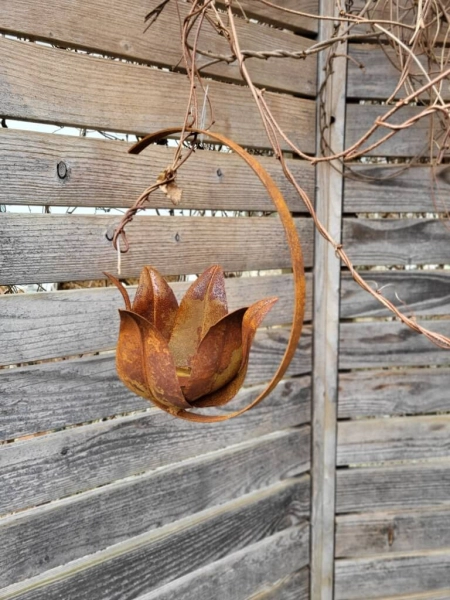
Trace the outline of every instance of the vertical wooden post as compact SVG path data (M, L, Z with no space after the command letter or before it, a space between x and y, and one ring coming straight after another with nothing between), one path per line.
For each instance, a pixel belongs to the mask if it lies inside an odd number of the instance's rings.
M340 265L333 248L316 231L314 278L314 299L313 405L311 552L311 600L333 600L334 563L336 441L338 378ZM318 100L317 155L324 155L320 137L335 154L344 148L346 83L347 60L344 56L348 49L344 43L320 54L318 83L321 94ZM316 208L319 218L336 241L340 244L343 188L342 167L338 161L318 163L316 175L317 180ZM320 0L320 15L335 15L339 13L334 0ZM323 40L332 36L335 23L331 21L320 21L319 39ZM343 55L333 59L331 70L327 69L327 63L332 53ZM321 113L326 115L326 129L321 131Z

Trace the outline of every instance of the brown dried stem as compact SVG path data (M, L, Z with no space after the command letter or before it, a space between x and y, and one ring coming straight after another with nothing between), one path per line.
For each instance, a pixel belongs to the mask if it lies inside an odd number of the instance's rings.
M424 117L432 120L429 143L429 159L432 170L446 158L450 131L450 104L443 100L442 83L450 77L448 42L450 37L449 28L443 37L440 23L449 23L450 18L443 0L422 0L416 5L400 5L399 0L386 0L385 4L368 2L357 14L341 10L339 16L315 15L278 6L267 0L257 0L262 4L281 11L314 19L329 20L346 25L335 28L335 34L329 39L311 45L306 51L294 52L282 49L269 51L264 49L251 51L241 49L235 21L233 0L225 0L228 23L224 23L223 14L218 11L215 0L189 0L191 7L182 24L181 31L183 57L190 84L188 102L182 135L171 166L167 171L168 179L146 189L124 217L123 224L128 223L154 190L173 179L178 168L195 148L195 140L187 155L182 159L181 151L189 136L183 135L188 126L198 126L199 104L197 98L197 85L205 93L200 70L216 62L230 63L237 60L243 80L251 92L275 156L279 160L285 175L296 190L312 217L317 230L331 245L356 282L410 328L424 335L435 344L450 350L450 338L430 331L416 322L414 316L408 317L383 295L381 289L374 289L356 270L342 245L336 242L318 218L311 200L295 179L284 158L281 146L281 141L301 158L314 164L325 161L332 163L354 161L373 151L399 132L414 126ZM360 139L342 152L334 153L326 144L322 135L322 156L310 157L289 139L276 120L265 99L263 90L257 88L252 81L245 63L247 59L293 58L302 59L319 52L328 51L327 76L331 76L333 60L343 56L335 51L340 42L356 38L370 37L371 41L377 41L399 73L397 85L387 101L386 112L376 120ZM219 54L200 48L198 43L202 25L206 21L230 44L230 54ZM396 124L387 121L411 103L419 107L417 114ZM196 54L210 57L212 61L201 67L196 66ZM323 109L321 115L322 133L329 126L330 118ZM388 129L387 133L368 145L364 145L381 128ZM389 105L402 89L408 90L406 96ZM365 32L351 30L362 25L367 28ZM324 88L318 91L320 100ZM123 234L123 226L116 236ZM391 18L384 18L386 11Z

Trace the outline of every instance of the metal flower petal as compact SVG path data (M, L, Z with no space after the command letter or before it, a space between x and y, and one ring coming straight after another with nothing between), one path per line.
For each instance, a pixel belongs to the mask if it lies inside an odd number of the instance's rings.
M131 308L132 312L139 314L156 327L166 340L170 338L173 328L178 308L178 303L173 291L166 281L156 269L146 266L142 270L138 287Z
M199 407L218 406L226 404L235 396L243 384L247 371L251 346L257 329L266 315L278 299L273 297L264 299L253 304L245 311L242 324L242 361L237 375L226 385L192 403L194 405Z
M181 368L190 368L192 360L203 337L211 327L228 313L225 289L224 275L221 266L213 265L201 274L192 284L181 301L175 320L169 346L177 366Z
M194 357L191 362L191 370L185 384L181 384L184 396L190 401L215 391L228 383L235 377L239 370L242 362L242 322L247 308L242 308L227 315L212 326L203 338Z
M123 310L119 310L120 318L120 326L118 342L116 352L116 367L119 377L126 386L133 392L138 395L149 398L149 391L147 385L144 367L141 334L138 325L134 319L130 317L129 311Z
M117 369L120 377L134 392L134 388L140 390L140 394L149 399L172 407L185 408L190 408L190 404L185 400L179 385L174 361L165 338L156 327L139 314L133 312L120 310L121 321L124 325L121 329L117 354ZM134 326L130 326L133 321Z

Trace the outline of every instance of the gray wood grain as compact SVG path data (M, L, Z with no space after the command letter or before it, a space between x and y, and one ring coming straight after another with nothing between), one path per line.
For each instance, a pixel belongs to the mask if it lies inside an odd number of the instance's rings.
M372 213L377 212L397 213L402 212L439 212L447 214L449 208L448 197L450 189L450 169L447 165L434 169L424 165L402 170L403 165L348 164L352 173L347 173L344 183L345 190L344 199L344 210L349 213L360 212ZM368 178L374 178L373 182Z
M130 145L126 142L13 130L2 128L0 132L0 151L2 158L0 165L0 180L5 184L0 187L0 204L11 204L59 206L129 207L149 184L172 162L174 150L159 145L151 146L139 155L129 155L127 151ZM273 210L273 205L263 186L242 160L232 153L203 151L194 153L178 172L177 181L183 192L181 208L231 210ZM295 212L306 212L305 207L296 192L283 175L279 162L274 158L260 156L259 160L279 186L290 208ZM314 168L304 161L288 159L288 165L309 195L314 196ZM173 203L162 193L155 193L149 204L152 208L174 208ZM57 166L62 160L68 169L68 177L61 179L57 176Z
M382 294L392 302L402 311L419 316L447 316L450 312L450 271L439 270L413 271L372 272L363 274L373 288L382 290ZM341 318L347 318L392 316L390 312L385 307L353 281L348 273L343 273L343 278L341 292Z
M366 468L339 469L337 473L337 513L343 513L400 509L418 508L426 506L446 507L450 506L450 463L447 459L422 463L396 465Z
M242 0L241 4L247 16L252 16L262 21L266 21L275 25L283 26L283 28L316 33L318 28L317 23L317 19L304 17L305 16L285 12L272 6L263 5L262 3L256 3L251 0ZM286 8L308 13L313 15L318 14L319 4L317 0L274 0L271 4L282 8ZM218 5L226 5L222 0L218 0ZM240 14L238 10L236 14Z
M248 600L310 600L309 591L310 593L310 569L306 567L289 576L282 579L270 589L251 596Z
M210 600L215 597L224 600L251 600L255 598L268 597L264 593L264 589L280 579L289 577L293 571L303 564L307 564L309 552L309 534L308 527L302 526L283 531L261 541L198 570L180 579L172 582L155 591L140 597L136 600Z
M393 15L390 6L385 4L375 4L371 6L365 16L370 16L371 19L382 20L391 20ZM412 25L416 22L416 14L409 5L406 4L399 7L399 12L396 16L402 23ZM427 30L430 36L430 39L436 39L436 41L442 42L447 32L445 27L443 28L440 22L431 22ZM362 25L354 28L353 32L369 33L373 30L371 25ZM361 11L366 5L364 0L355 0L354 2L353 9L357 12ZM373 41L376 43L377 39Z
M179 23L189 12L189 6L169 3L148 30L145 17L151 7L143 0L131 0L113 5L107 0L95 0L86 5L77 7L70 1L52 0L48 2L34 2L30 6L18 4L16 10L8 10L8 5L3 12L0 27L4 30L48 41L61 47L79 48L179 70L182 55L180 27ZM246 65L255 84L269 88L315 96L316 80L316 55L301 61L293 59L284 60L282 69L278 58L265 61L257 59L246 60ZM245 50L274 50L282 48L291 51L299 51L307 49L311 42L306 39L278 29L265 27L242 19L236 19L236 26L241 46ZM205 19L198 41L198 47L214 53L229 55L231 51L229 43ZM225 80L241 83L242 79L237 64L220 63L203 69L204 75L219 77ZM197 62L198 67L211 62L211 58L198 55ZM98 21L104 23L104 27L98 28ZM190 40L191 44L194 37L191 33Z
M0 365L13 364L113 349L116 345L119 325L118 309L123 307L123 300L119 292L113 287L43 293L21 294L0 296L0 319L3 343L0 347ZM243 306L247 306L265 297L274 296L280 298L263 321L264 326L287 324L292 320L294 292L292 275L228 278L226 282L227 300L231 311ZM312 279L309 273L307 279L307 294L305 320L311 320ZM191 283L177 282L171 284L178 299L182 298ZM135 286L129 288L130 297L134 297Z
M357 323L341 323L340 368L345 369L376 367L445 365L450 364L450 357L449 352L433 344L424 336L411 330L407 326L397 322L361 322ZM446 320L430 321L418 321L431 330L450 336L450 321Z
M340 280L341 276L341 262L332 245L316 232L314 258L314 335L313 354L312 487L311 528L311 598L319 600L333 600L334 574L334 536L337 408L338 392ZM319 157L329 153L328 148L338 154L344 150L345 144L347 60L333 59L335 50L330 48L318 56L320 100L317 104L317 137L316 152ZM324 224L332 239L341 244L342 228L343 181L343 165L338 161L318 163L317 170L316 208L318 219ZM320 20L319 25L319 40L324 41L343 32L342 23L336 30L336 24L329 20ZM320 15L339 16L339 6L332 0L319 0ZM347 42L343 41L339 52L347 54Z
M11 370L0 370L0 439L11 439L35 432L47 431L134 411L146 410L151 406L147 401L129 392L117 377L114 354L106 353L99 356L40 364ZM252 348L249 368L245 382L246 387L266 382L275 372L283 356L289 336L289 330L280 328L257 333ZM286 377L303 375L311 371L311 328L304 330L299 347L286 373ZM301 394L308 394L309 379L303 379L298 383L287 381L283 384L290 394L301 389ZM242 391L242 401L256 397L257 390L252 388Z
M0 519L0 588L37 575L47 570L101 550L151 530L174 522L189 515L223 504L244 495L270 486L281 480L301 473L309 467L309 434L304 427L297 430L278 432L204 456L108 485L8 517ZM304 475L299 481L303 491L299 501L299 509L306 517L309 513L309 475Z
M367 156L412 157L422 155L429 156L429 141L431 117L427 116L421 119L412 127L398 132L386 142L369 152ZM384 115L391 108L384 105L370 104L356 104L348 103L347 108L346 133L346 147L352 146L367 132L377 119ZM406 106L397 112L387 123L400 124L415 116L422 111L422 107L412 106ZM386 135L388 129L381 127L360 147L363 150ZM442 141L445 135L445 129L435 120L435 132Z
M278 218L260 217L249 218L175 217L139 216L126 229L131 248L128 253L122 255L122 277L138 276L144 264L150 264L165 274L199 273L212 264L219 263L227 271L288 268L292 265L282 226ZM116 217L93 215L50 215L1 213L0 218L0 285L25 283L71 281L104 278L103 271L117 273L117 252L106 236L109 227L113 227L121 220ZM313 227L310 219L296 219L306 265L311 267Z
M272 486L266 490L254 493L218 508L211 509L114 546L106 550L51 570L41 575L5 589L2 594L4 600L12 597L24 600L88 599L95 600L132 600L187 574L261 540L277 532L299 524L305 517L298 513L299 499L303 493L298 482L294 479ZM308 523L302 526L308 531Z
M339 418L345 418L368 416L420 414L426 413L450 412L450 397L448 391L450 387L450 370L446 368L432 368L394 370L392 371L379 369L364 371L354 371L347 373L341 373L339 379Z
M417 416L345 421L339 422L338 433L337 464L342 465L376 462L395 460L411 460L437 458L445 458L449 456L450 442L450 415L438 415L436 416Z
M336 520L336 557L357 557L378 554L389 554L397 552L406 552L432 550L437 550L450 547L450 508L426 508L418 510L405 510L338 516Z
M411 594L448 588L450 563L450 553L444 550L385 557L374 556L370 558L350 559L341 559L336 561L336 585L335 596L336 600L377 599L385 599L389 596L397 594Z
M409 594L405 596L404 595L387 598L383 600L448 600L450 597L450 589L443 589L430 592L414 594ZM359 600L365 600L364 598Z
M343 242L352 261L357 265L364 265L368 266L379 265L397 266L402 265L440 264L447 264L449 259L448 248L448 230L445 223L438 219L366 219L362 218L358 219L349 218L344 220L343 227Z
M2 38L0 42L0 52L3 57L0 74L2 112L5 117L112 131L142 134L183 123L189 91L189 83L184 75L116 61L96 58L75 53ZM209 86L209 97L213 105L216 120L215 129L239 143L249 146L268 147L267 137L250 95L244 87L210 81ZM315 142L314 121L315 101L268 93L266 99L286 134L308 152L314 152Z
M349 54L354 60L349 60L348 71L348 78L347 97L357 99L372 99L384 101L393 94L401 76L401 65L399 70L394 65L400 61L394 50L388 46L383 48L375 44L349 44ZM410 60L409 71L414 77L417 88L428 82L415 62ZM412 92L408 86L401 86L394 98L404 98ZM440 95L447 101L450 97L450 86L444 80ZM418 57L425 71L429 73L429 68L426 60L423 55ZM439 61L439 46L436 46L436 57ZM424 100L428 98L425 94ZM363 65L362 69L359 65Z
M306 400L304 396L289 393L289 389L282 386L274 391L271 396L242 418L200 427L197 423L176 419L157 409L153 409L146 413L103 421L33 438L29 440L3 445L0 452L0 477L3 483L0 501L0 515L71 495L185 459L194 457L285 428L301 424L306 412L301 408ZM243 407L249 398L245 394L222 410L229 411Z

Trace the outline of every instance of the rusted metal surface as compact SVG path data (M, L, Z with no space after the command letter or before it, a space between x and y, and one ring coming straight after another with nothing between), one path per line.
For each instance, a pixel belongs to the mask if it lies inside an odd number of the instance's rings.
M126 290L116 278L107 274L124 296L126 310L120 310L121 322L116 362L119 378L135 393L146 398L163 410L180 418L201 422L221 421L240 415L256 405L272 391L284 374L296 350L302 329L305 298L305 283L303 261L299 236L290 212L279 189L260 163L237 144L219 134L187 128L186 132L203 135L229 147L249 165L267 189L284 228L291 255L295 285L295 296L293 322L287 348L277 371L263 392L245 408L237 411L213 415L191 412L192 407L224 406L234 397L242 385L247 371L250 350L255 332L277 298L268 298L228 314L222 269L217 265L210 267L192 285L178 307L172 291L161 275L152 267L144 267L135 300L132 305ZM181 132L181 128L171 128L149 135L130 148L129 153L137 154L149 145L167 137Z
M120 310L121 321L116 362L119 377L127 387L135 393L176 414L181 409L187 409L197 406L214 406L228 403L240 388L246 375L251 343L257 328L278 298L268 298L257 302L248 308L242 308L228 314L223 271L220 266L214 265L205 271L191 286L179 305L171 288L157 270L147 266L143 269L135 299L131 305L126 290L115 277L108 275L121 292L125 300L126 310Z

